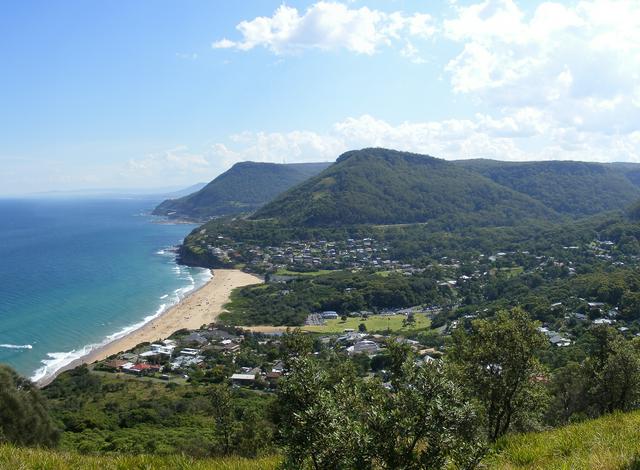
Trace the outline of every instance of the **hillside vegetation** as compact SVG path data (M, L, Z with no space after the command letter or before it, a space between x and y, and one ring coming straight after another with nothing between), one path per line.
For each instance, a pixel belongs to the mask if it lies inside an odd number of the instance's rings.
M260 209L252 218L257 219L275 218L287 224L316 227L361 224L388 224L415 223L445 220L448 226L475 225L511 225L528 218L556 219L556 213L530 197L498 184L479 174L446 161L428 156L377 148L348 152L339 157L336 163L318 175L291 189Z
M31 448L20 448L9 445L0 445L0 468L29 469L64 470L155 470L255 470L276 469L279 461L279 457L270 457L251 459L232 457L199 460L177 455L167 456L131 455L103 455L97 456L80 454L72 452L60 452Z
M498 444L497 453L486 461L487 467L505 470L518 469L583 469L616 470L640 468L640 411L623 414L619 413L544 432L508 436Z
M484 460L485 468L504 470L527 469L563 469L630 470L638 468L640 447L640 411L623 414L615 414L549 431L508 436L497 443L495 452ZM11 445L0 445L0 468L63 470L71 469L92 470L130 469L213 470L260 470L277 468L281 458L276 456L251 459L232 457L209 459L193 459L181 456L115 455L89 456L76 453L16 447Z
M249 162L236 163L231 169L216 178L199 191L178 199L170 199L163 202L154 210L154 215L167 215L203 219L220 216L251 212L268 202L282 192L316 174L328 167L329 163L285 164Z
M625 208L640 198L640 189L629 177L634 175L634 168L595 163L568 161L529 162L524 163L504 162L489 160L464 160L455 162L459 166L478 172L499 184L532 197L557 212L574 216L585 216L605 211Z

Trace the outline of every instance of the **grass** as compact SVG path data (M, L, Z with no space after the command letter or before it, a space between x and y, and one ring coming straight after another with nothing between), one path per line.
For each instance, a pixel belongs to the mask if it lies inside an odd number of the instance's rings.
M486 463L489 468L505 470L526 469L567 469L626 470L640 469L640 411L625 414L619 413L544 432L510 436L499 442L496 454L489 458Z
M133 456L117 455L106 455L96 456L29 448L19 448L8 445L0 445L0 468L18 470L36 469L41 470L65 470L70 469L77 470L178 470L253 470L274 469L278 467L279 457L269 457L250 459L231 457L225 458L196 460L181 456L155 456L137 455Z
M357 331L360 324L365 323L368 332L382 332L388 329L393 332L405 332L425 329L429 327L430 321L424 314L415 314L416 323L407 327L403 326L403 321L407 318L403 315L397 315L389 316L377 315L369 316L365 321L360 317L348 317L345 322L340 319L332 320L327 320L323 326L307 326L301 327L302 330L311 332L322 333L341 333L346 329L352 329Z
M508 436L497 443L495 452L485 459L481 468L501 470L532 469L568 470L581 469L606 470L640 470L640 411L612 415L544 432ZM182 456L110 455L83 455L75 453L15 447L7 444L0 446L0 468L10 468L14 470L38 469L43 470L64 470L68 469L91 470L170 470L249 470L276 469L280 461L278 456L249 459L233 457L197 460Z

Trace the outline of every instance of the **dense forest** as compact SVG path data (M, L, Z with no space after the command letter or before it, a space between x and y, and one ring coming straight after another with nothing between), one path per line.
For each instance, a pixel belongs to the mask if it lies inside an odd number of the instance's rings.
M283 164L250 162L244 162L236 164L230 169L216 178L199 191L181 198L166 200L153 210L155 215L170 215L174 217L205 219L227 215L251 212L265 204L284 191L318 173L327 167L330 163Z
M553 210L525 195L499 185L477 173L463 169L449 162L431 157L383 149L366 149L344 153L339 157L336 163L319 174L283 194L256 212L254 219L275 218L289 225L319 226L340 226L358 224L388 224L428 222L434 220L446 221L450 226L460 225L462 219L479 226L494 225L511 225L528 218L544 218L552 220L557 218Z
M454 163L460 166L481 173L495 182L529 196L558 212L578 217L616 209L622 209L640 199L640 189L625 172L618 167L608 164L565 161L533 162L514 163L489 160L461 160Z

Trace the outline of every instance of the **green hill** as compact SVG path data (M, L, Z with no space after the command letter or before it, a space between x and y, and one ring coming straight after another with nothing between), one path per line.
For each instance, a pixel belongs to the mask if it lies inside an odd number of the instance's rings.
M581 216L590 215L609 210L624 209L640 198L640 188L631 179L638 171L637 166L620 167L608 164L591 163L570 161L526 162L506 162L478 159L455 161L457 165L482 174L497 183L529 196L558 212L572 216Z
M318 173L327 167L329 163L284 164L249 162L242 162L236 164L230 169L216 178L199 191L181 198L166 200L156 207L153 213L157 215L203 219L219 216L230 215L254 211L284 191Z
M339 157L337 162L322 172L283 194L256 212L252 218L257 219L274 218L288 224L314 227L362 224L394 224L439 221L449 226L479 225L511 225L528 218L556 218L557 214L532 198L500 185L479 174L447 161L428 156L377 148L348 152Z

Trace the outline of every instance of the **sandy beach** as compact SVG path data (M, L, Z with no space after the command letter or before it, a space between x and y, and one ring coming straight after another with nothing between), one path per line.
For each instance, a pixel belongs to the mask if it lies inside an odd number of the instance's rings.
M180 302L169 309L158 317L136 330L93 351L57 371L56 375L65 370L72 369L82 364L89 364L106 358L117 353L128 350L143 342L152 342L166 338L179 329L196 329L203 325L213 322L223 310L223 306L228 302L232 290L238 287L264 282L261 278L236 269L212 269L213 276L205 285L189 294ZM41 387L46 385L54 379L54 375L43 378L36 384Z

